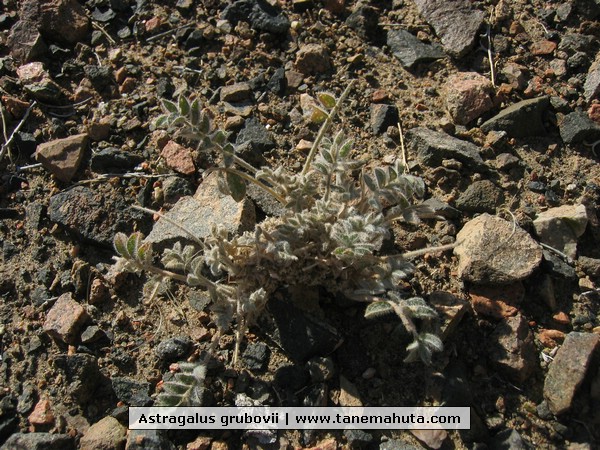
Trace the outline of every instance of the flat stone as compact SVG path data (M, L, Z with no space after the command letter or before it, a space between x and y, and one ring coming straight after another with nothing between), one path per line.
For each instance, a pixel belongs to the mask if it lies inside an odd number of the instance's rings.
M345 377L341 374L339 378L340 393L338 401L340 406L345 407L359 407L364 405L360 398L360 394L356 386L352 383Z
M266 344L261 342L257 342L253 343L249 343L244 351L242 355L243 367L251 371L261 371L266 369L269 362L270 350Z
M169 141L165 146L161 152L161 155L164 159L167 166L179 173L186 175L193 175L196 171L192 156L192 150L173 141Z
M534 228L536 233L542 242L564 253L570 257L575 259L577 252L577 240L584 232L587 226L588 218L585 205L565 205L547 210L539 214L533 222Z
M403 67L407 69L411 69L417 64L431 62L445 57L444 53L439 47L423 43L415 36L405 30L389 30L387 34L387 43L392 53L400 62Z
M220 93L220 97L221 101L228 102L238 102L247 100L251 99L252 93L252 89L249 83L243 82L235 83L235 84L222 87Z
M345 22L347 26L355 30L358 35L365 39L372 41L377 41L381 39L382 35L381 29L378 22L379 14L375 8L362 3L357 3L348 17Z
M80 440L80 450L118 450L123 449L126 441L127 428L120 424L118 420L110 416L107 416L91 426Z
M538 243L533 240L529 234L519 227L503 219L485 213L466 223L456 237L457 244L454 253L459 256L458 270L458 276L467 281L477 284L509 284L523 279L529 276L540 263L542 258L542 250Z
M576 394L586 376L594 355L598 350L600 342L600 336L592 333L571 332L567 335L563 344L556 354L550 365L545 381L543 391L544 397L547 401L549 409L553 414L558 415L568 412L571 408Z
M444 159L455 159L461 162L471 169L486 173L488 169L479 153L479 149L475 144L455 138L443 132L418 127L410 130L406 136L411 154L415 154L422 163L430 167L439 167Z
M131 170L144 161L144 158L140 155L118 149L114 147L109 147L97 152L93 154L90 163L90 169L97 173L120 173Z
M559 330L553 329L541 329L537 336L541 344L548 348L553 348L557 346L564 341L565 337L565 333Z
M522 315L518 314L515 316L506 318L497 325L494 331L490 336L491 343L490 348L490 363L513 382L521 384L531 377L537 366L537 354L532 334L529 329L528 322Z
M373 133L379 135L386 131L389 126L397 126L399 119L397 107L393 105L381 104L371 104L370 110L371 116L370 122Z
M580 256L577 261L578 267L585 273L589 276L597 278L600 277L600 259L587 257L583 256Z
M301 47L297 54L295 64L296 69L301 73L305 75L326 73L330 71L332 67L332 63L330 55L325 46L318 44L309 44Z
M472 46L482 24L484 17L484 12L473 8L472 3L466 0L414 0L418 10L421 15L433 28L441 40L444 48L447 52L456 57L461 57L465 55Z
M250 118L245 121L245 126L239 133L236 139L236 144L240 145L247 144L251 147L253 151L261 153L273 149L276 145L268 130L255 118Z
M519 309L519 305L523 302L525 291L522 282L518 282L513 284L505 286L473 286L469 292L469 297L474 311L481 315L496 319L501 319L517 315Z
M74 438L66 434L54 434L39 432L35 432L31 433L18 433L12 434L0 448L0 450L13 450L17 449L38 450L74 450L75 448Z
M59 193L50 198L48 209L48 215L51 221L59 223L72 233L85 240L101 246L112 248L115 233L119 231L130 233L132 229L132 221L148 217L143 214L130 208L128 203L121 197L109 197L101 190L97 189L93 190L83 186L77 186L71 189Z
M68 384L67 389L68 394L80 405L86 404L94 397L96 388L103 382L103 377L98 366L97 360L94 356L83 353L77 353L73 355L62 354L54 357L53 364L61 373Z
M131 378L125 377L113 377L111 379L112 387L117 398L130 406L150 406L153 402L149 395L150 395L150 383L146 382L141 382Z
M194 342L188 337L182 336L166 339L159 343L155 348L155 352L160 362L164 364L178 361L183 359L188 356Z
M86 14L86 9L75 0L24 0L21 4L19 14L20 19L34 25L42 34L44 38L50 40L65 44L74 44L85 40L88 34L90 22Z
M48 48L35 24L29 21L23 20L19 20L11 28L6 44L10 51L12 57L19 63L26 63L41 58L48 52Z
M557 48L557 43L552 41L546 40L541 40L533 43L530 49L532 54L535 55L540 56L552 54Z
M493 183L488 180L482 180L474 182L468 186L466 190L462 192L456 202L456 206L459 210L470 213L495 213L497 207L501 205L504 200L503 192Z
M595 60L590 67L588 71L584 85L584 96L586 101L590 101L600 93L600 53L598 53Z
M506 131L510 137L546 136L546 130L543 124L543 114L549 105L550 101L549 97L545 96L521 101L504 109L498 114L481 125L481 129L485 132L496 131Z
M82 160L88 140L88 136L84 133L53 141L40 144L37 148L36 153L36 159L42 163L43 167L55 176L59 180L65 182L70 182L77 170Z
M180 224L186 228L195 236L201 239L210 235L213 226L218 225L233 233L239 233L253 229L255 224L255 208L251 201L246 199L238 203L228 195L222 194L218 188L218 173L212 173L201 184L193 197L182 197L166 215L170 219ZM165 220L160 218L146 239L156 245L163 248L177 241L190 241L189 235Z
M55 421L55 419L50 401L47 399L42 399L35 405L34 409L28 417L29 423L33 426L35 430L40 431L48 431Z
M559 130L562 140L567 144L576 144L585 141L593 142L596 140L600 139L600 125L590 119L586 113L582 111L575 111L565 116L559 124Z
M446 107L454 123L463 125L467 124L494 107L491 97L493 90L493 86L489 79L475 72L462 72L450 77L444 86L443 93Z
M44 331L53 338L71 344L76 342L79 337L78 334L82 325L90 318L82 305L73 300L71 293L65 293L59 297L47 315L43 327Z
M222 13L221 17L234 25L241 21L249 22L252 28L259 31L263 31L279 35L287 33L290 27L290 22L284 13L264 0L237 0L225 8Z

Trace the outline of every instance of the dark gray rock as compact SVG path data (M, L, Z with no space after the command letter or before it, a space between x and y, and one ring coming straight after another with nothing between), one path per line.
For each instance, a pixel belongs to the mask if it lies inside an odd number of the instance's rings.
M225 8L222 13L222 18L231 22L234 26L240 21L244 21L249 22L252 28L259 31L263 31L275 34L286 34L290 26L290 22L283 12L272 6L266 0L237 0Z
M267 345L261 342L256 342L252 343L249 343L242 355L243 366L249 370L264 371L268 365L270 355L270 351Z
M150 396L150 383L142 382L126 377L113 377L111 380L113 390L117 398L130 406L137 406L141 407L146 406L151 406L153 402L152 398Z
M81 335L81 339L82 343L87 344L96 342L107 337L106 333L99 327L94 325L88 327L83 331Z
M502 450L506 449L515 450L526 450L530 447L525 444L519 433L513 429L506 429L496 434L492 439L490 443L490 450Z
M400 62L404 68L409 69L413 68L417 64L431 62L444 57L444 52L439 48L435 46L426 44L422 42L416 37L406 30L390 30L387 34L387 43L392 53Z
M85 74L92 84L97 91L100 92L106 88L111 85L116 85L116 81L114 77L112 68L107 65L100 66L96 65L85 65L84 70Z
M193 195L194 193L194 189L192 183L187 179L182 177L176 176L171 176L163 179L162 186L164 197L165 202L173 204L177 202L181 197Z
M553 416L548 406L547 400L543 400L540 404L536 405L536 412L539 417L544 420L548 420L552 419Z
M91 355L82 353L78 353L73 355L59 355L54 358L53 364L63 372L69 385L68 390L72 397L80 404L86 404L94 395L95 391L103 380L103 376L98 366L96 358Z
M594 62L590 67L588 71L584 85L584 95L585 99L589 102L600 94L600 52L596 58Z
M596 41L596 39L594 36L577 33L566 33L561 35L559 44L558 45L558 50L563 51L570 53L581 52L585 52L589 50Z
M335 328L328 324L309 315L289 302L274 297L268 304L268 314L263 314L260 321L261 327L293 361L305 361L313 356L331 354L342 342L342 338Z
M467 189L460 195L456 202L457 208L468 213L495 213L497 207L501 205L504 200L503 193L495 184L488 180L477 181L469 185Z
M336 372L335 363L331 358L327 357L315 357L307 362L307 367L309 371L311 378L313 382L322 382L330 380L334 376Z
M33 134L29 133L21 132L15 133L15 138L14 142L19 151L20 155L28 157L32 155L35 151L37 147L37 142Z
M276 70L267 83L267 88L272 92L277 95L281 96L285 95L287 88L287 80L285 76L285 70L282 66Z
M592 142L596 140L600 139L600 126L590 119L586 113L581 111L576 111L565 116L559 126L559 130L562 140L567 144L576 144L584 141L588 141Z
M245 121L245 126L239 133L236 140L236 144L240 145L243 144L249 144L253 151L263 152L274 148L276 144L267 129L255 118L250 118Z
M432 197L433 198L428 199L423 202L423 205L428 207L432 209L435 215L443 217L447 219L456 219L461 217L462 213L457 209L452 207L446 203L436 198Z
M481 129L485 132L496 131L506 131L509 136L513 137L546 136L546 130L543 124L543 114L549 106L550 101L549 97L545 96L521 101L504 109L498 114L481 125Z
M161 342L158 345L155 349L155 353L162 364L176 362L188 356L194 342L188 337L182 336L184 337L177 337L168 339Z
M583 270L583 272L592 277L600 277L600 259L593 258L582 256L580 256L577 261L578 266Z
M537 352L534 343L533 336L529 328L528 322L522 315L518 314L516 316L506 318L499 323L490 337L490 363L495 366L498 370L512 381L519 384L523 383L533 375L537 368Z
M553 252L547 250L543 250L543 260L541 264L542 269L551 275L555 277L569 279L573 280L577 278L575 268L568 264L559 257ZM581 261L582 257L581 256L578 260L579 263Z
M16 410L19 414L24 415L28 413L32 410L37 399L37 393L35 387L30 383L26 383L23 388L21 395L19 395L17 408Z
M425 128L417 128L410 130L407 134L407 139L410 151L424 164L431 167L439 167L444 159L455 159L461 162L471 169L483 172L487 172L488 168L479 154L479 149L475 144L455 138L443 132L435 131Z
M444 49L449 53L456 57L464 56L472 46L482 24L484 17L484 12L473 8L472 3L466 0L414 0L418 10L421 15L434 29L437 35L441 39Z
M12 27L6 43L10 51L11 55L18 63L23 64L31 61L35 61L42 57L48 53L48 48L45 42L37 28L32 22L25 20L18 20Z
M18 450L22 449L33 450L75 450L75 444L73 438L66 434L54 434L38 432L33 433L16 433L10 436L0 448L0 450Z
M93 154L91 159L90 166L91 170L97 173L118 173L125 172L132 169L139 164L144 161L143 157L126 151L122 151L111 146Z
M566 337L563 344L558 351L550 365L545 381L543 391L544 397L547 401L549 409L553 414L558 415L568 412L572 407L575 397L587 374L593 359L598 353L600 346L600 336L592 333L571 332Z
M293 391L297 391L306 386L310 381L310 377L308 372L304 367L294 364L280 367L274 374L274 384L279 387L285 389L289 389Z
M370 110L371 114L370 122L373 133L379 135L386 131L389 126L396 126L399 121L399 115L396 106L384 104L371 104Z
M128 433L126 447L127 450L175 450L176 446L171 442L163 431L159 430L130 430Z
M422 450L423 447L419 446L418 447L414 445L404 441L397 439L392 439L382 442L379 446L379 450Z
M364 448L368 446L374 441L373 435L362 430L346 429L348 430L344 430L344 435L351 449L355 449Z
M365 39L376 42L380 41L382 36L382 31L378 23L379 19L379 13L372 7L362 3L358 3L346 20L345 24L356 31L358 35Z
M74 234L92 243L111 248L114 236L118 231L130 232L132 228L132 220L144 218L144 214L134 210L121 197L109 198L100 190L93 190L83 186L77 186L69 190L64 191L50 198L48 209L48 215L51 221L58 223Z

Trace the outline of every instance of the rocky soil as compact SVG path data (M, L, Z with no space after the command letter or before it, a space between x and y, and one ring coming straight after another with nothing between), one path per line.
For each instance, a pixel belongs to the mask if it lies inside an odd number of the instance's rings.
M224 2L209 0L2 0L0 18L0 84L3 135L0 153L0 303L0 444L2 449L71 449L378 448L382 449L459 448L595 448L600 440L600 171L598 161L600 134L600 4L597 0L547 1L389 0L239 0ZM113 236L120 231L150 233L157 244L173 240L177 232L130 205L159 209L195 227L200 236L216 222L238 232L279 211L256 191L240 204L219 196L204 173L213 163L155 125L162 98L197 97L226 131L242 156L257 165L269 164L299 171L319 128L310 121L317 92L324 90L339 95L352 79L355 84L334 127L355 139L354 156L370 166L406 158L410 173L424 177L428 202L443 220L426 220L418 226L398 226L392 245L396 252L458 242L454 252L428 253L414 260L418 271L404 289L424 297L439 311L445 348L431 366L403 363L407 337L394 331L394 320L368 321L362 318L364 306L310 291L284 291L270 302L262 321L245 337L241 368L231 368L234 337L225 337L219 347L220 362L210 368L207 386L211 404L232 405L240 394L271 405L443 405L471 407L471 429L459 432L283 432L271 434L127 432L127 406L151 406L162 381L177 371L176 361L197 360L216 330L202 293L173 283L152 297L140 277L111 274ZM276 325L294 323L285 331Z

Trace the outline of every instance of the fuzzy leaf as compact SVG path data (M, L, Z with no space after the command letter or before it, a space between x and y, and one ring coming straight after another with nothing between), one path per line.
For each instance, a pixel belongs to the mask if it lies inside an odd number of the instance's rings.
M134 233L128 238L127 243L127 252L130 257L133 258L137 255L139 246L141 241L141 233L137 232L135 233Z
M197 126L199 124L200 120L201 111L200 110L200 103L198 99L194 99L190 107L190 121L193 126Z
M393 307L386 301L380 301L374 302L369 304L365 310L364 317L368 319L390 314L394 312Z
M380 188L384 187L387 183L387 177L385 171L381 168L378 167L374 169L374 174L377 180L378 187Z
M315 124L319 124L323 122L327 119L328 115L328 113L327 112L320 108L315 106L313 109L310 119L311 122Z
M178 114L179 112L177 105L174 102L164 99L163 98L162 103L163 107L170 113L174 113Z
M246 184L244 180L240 176L235 173L227 172L226 175L227 185L231 196L236 202L240 202L245 198L246 192Z
M334 108L336 104L336 100L334 96L331 94L327 92L321 92L317 94L317 97L319 101L325 108L330 109Z
M189 112L190 108L190 104L188 100L185 96L181 95L180 94L178 101L179 110L181 115L187 116Z
M161 128L168 125L169 120L169 116L165 114L160 116L155 120L154 124L156 128Z
M131 257L127 249L127 242L128 238L124 233L118 232L114 238L114 246L117 253L123 258L130 259Z

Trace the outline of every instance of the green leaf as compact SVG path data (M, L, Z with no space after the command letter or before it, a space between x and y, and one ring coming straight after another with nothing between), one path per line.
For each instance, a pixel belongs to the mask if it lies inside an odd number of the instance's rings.
M180 114L184 116L187 116L190 110L190 105L188 100L185 96L181 95L180 94L178 101Z
M334 162L334 160L329 150L323 149L321 152L322 157L326 160L325 161L329 163L329 164L333 164Z
M339 152L340 157L344 158L347 157L352 148L353 144L353 140L348 140L343 143L340 147Z
M212 142L221 146L226 142L227 138L226 133L221 130L217 130L211 137Z
M315 124L319 124L323 122L327 119L328 115L328 113L327 112L320 108L315 106L313 109L310 119L311 122Z
M223 163L225 167L229 167L233 166L234 162L234 148L232 144L228 143L223 147L222 151L223 155Z
M246 184L244 180L238 175L229 171L226 175L227 183L231 197L237 202L241 201L245 198L246 192Z
M199 131L202 135L205 135L209 133L211 126L211 124L210 119L206 113L205 114L201 114L201 116L200 121L198 125Z
M368 319L390 314L394 312L393 307L386 301L380 301L374 302L369 304L365 310L364 317Z
M363 179L368 188L373 192L377 192L378 190L378 188L373 179L369 175L365 174L363 177Z
M384 187L387 183L387 177L385 171L381 168L378 167L374 169L374 174L377 180L377 183L379 187L380 188Z
M319 101L325 108L330 109L334 108L336 104L336 100L334 96L331 94L327 92L321 92L317 94L317 97Z
M197 98L193 100L193 101L190 108L190 122L191 122L193 126L197 126L199 124L200 120L201 113L200 108L200 103L198 99L199 98Z
M137 255L139 246L141 241L141 233L137 232L135 233L134 233L128 238L127 243L127 253L131 256L129 257L134 257Z
M156 128L161 128L165 126L167 126L169 120L169 116L165 114L160 116L155 120L154 124Z
M164 99L163 98L162 103L163 107L170 113L174 113L178 114L179 112L177 105L174 102Z
M123 232L118 232L114 238L114 246L117 253L123 258L130 259L131 257L127 250L127 237Z
M434 351L439 352L443 351L444 346L442 341L437 335L429 333L421 333L420 337L423 343L428 347Z

